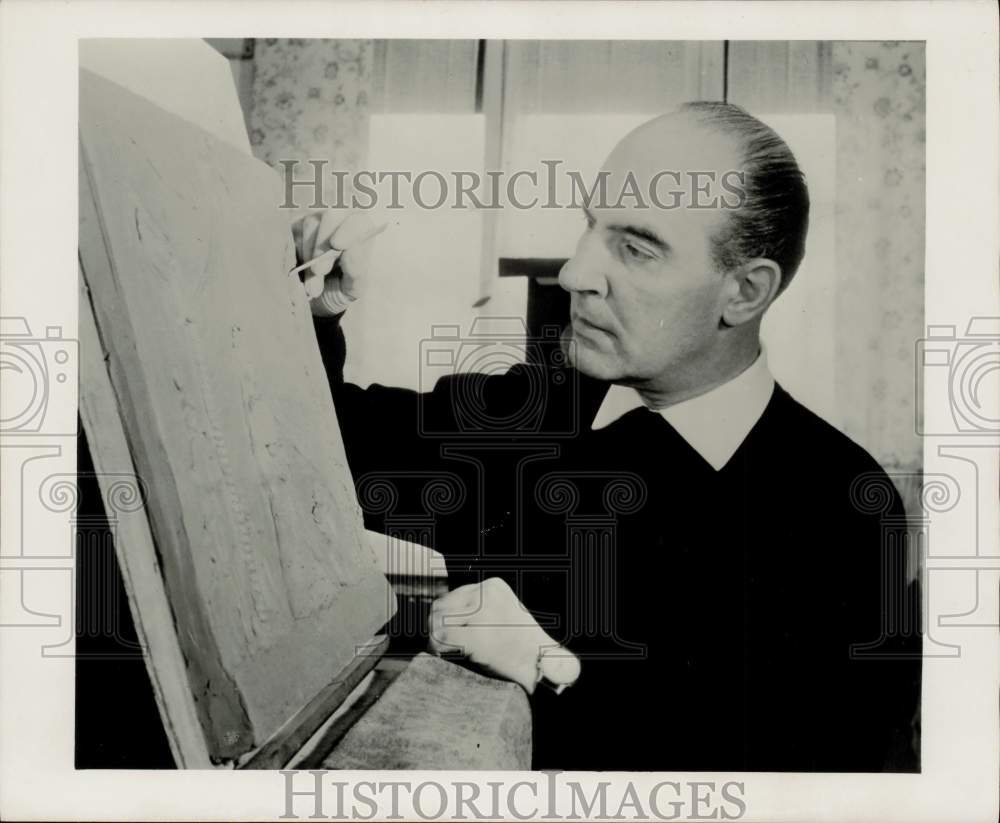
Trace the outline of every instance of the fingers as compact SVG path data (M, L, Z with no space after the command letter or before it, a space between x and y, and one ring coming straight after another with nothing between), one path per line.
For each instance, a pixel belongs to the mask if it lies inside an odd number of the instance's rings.
M331 247L322 239L329 236L333 230L329 225L324 227L324 221L329 221L329 212L325 212L321 215L309 214L293 225L292 230L299 260L304 263L321 255ZM331 254L322 258L314 264L305 268L302 277L306 292L310 299L316 298L323 292L324 278L332 269L336 261L336 255ZM299 269L304 268L300 264Z
M496 675L520 683L529 693L533 692L539 677L540 660L545 662L545 675L556 684L571 684L579 674L579 660L550 637L525 608L511 588L502 579L492 578L481 583L461 587L439 598L432 605L429 623L429 648L439 654L454 653L459 654Z
M480 584L471 584L456 588L437 598L432 605L432 609L453 614L470 613L482 599Z
M324 291L326 287L326 276L320 272L322 268L326 263L326 259L330 259L330 268L336 260L336 255L329 252L322 256L316 264L309 266L303 274L303 283L307 295L311 300L320 296Z
M344 249L348 246L337 245L331 241L338 228L351 219L351 214L345 219L342 212L332 209L325 209L317 223L316 236L312 254L308 260L333 248ZM311 272L322 279L332 271L337 258L333 254L323 258L311 267Z
M579 658L568 650L561 646L555 646L542 650L539 666L549 680L556 684L571 684L575 682L581 673L581 664Z
M302 278L307 295L312 301L320 297L330 287L344 296L337 301L340 310L345 299L349 301L357 298L370 266L372 239L386 228L387 222L375 219L370 213L352 212L347 214L335 209L327 209L320 212L310 214L293 225L293 235L301 262L316 261L307 266L299 266L305 269ZM326 279L340 259L340 275L334 285Z
M359 246L352 247L343 252L339 258L341 275L341 289L346 296L353 299L360 297L361 287L370 269L371 253L374 245L369 241L365 241Z
M303 262L314 256L313 252L320 219L318 215L310 214L293 222L291 227L297 255L298 261Z
M429 643L431 650L438 654L457 654L494 675L521 684L530 695L534 691L538 678L539 639L522 629L512 628L496 628L479 624L449 625L445 622L437 628ZM551 639L545 636L544 643L551 644Z
M340 259L341 289L347 297L357 299L370 273L372 252L374 248L374 238L384 230L388 224L377 221L369 215L356 213L349 216L334 233L332 240L335 248L346 249Z
M428 624L429 637L431 649L438 654L449 653L465 654L463 650L455 646L449 630L465 624L468 618L477 608L481 600L478 583L460 587L441 596L432 603Z
M429 618L429 647L435 654L453 654L466 655L466 650L464 646L457 642L455 632L463 626L457 624L462 618L447 610L438 606L438 602L434 601Z
M309 268L305 273L303 283L307 296L310 300L315 298L322 294L324 285L324 278L316 274Z
M369 240L386 229L387 223L377 219L370 213L353 211L337 225L332 225L332 221L320 226L320 236L327 238L330 247L345 250L353 248ZM329 226L330 232L324 236L323 231Z

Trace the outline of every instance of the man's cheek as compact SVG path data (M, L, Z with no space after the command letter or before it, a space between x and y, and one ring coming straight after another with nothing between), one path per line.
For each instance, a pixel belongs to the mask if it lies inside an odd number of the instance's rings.
M579 371L588 376L600 380L614 380L622 378L628 371L623 365L623 358L615 353L603 352L586 345L581 345L575 348L570 361Z

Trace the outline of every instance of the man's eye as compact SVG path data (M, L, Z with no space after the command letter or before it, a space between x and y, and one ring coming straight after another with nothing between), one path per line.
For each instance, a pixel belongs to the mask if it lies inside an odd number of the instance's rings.
M643 261L651 259L653 257L648 252L629 241L625 241L623 245L625 253L629 258L639 261Z

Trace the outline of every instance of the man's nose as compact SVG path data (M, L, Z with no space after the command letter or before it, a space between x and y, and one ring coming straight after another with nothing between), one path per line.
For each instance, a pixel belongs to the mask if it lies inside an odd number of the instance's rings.
M561 286L567 291L593 294L603 298L607 293L606 266L607 262L606 255L602 254L600 242L588 232L580 240L574 254L561 268L558 279Z

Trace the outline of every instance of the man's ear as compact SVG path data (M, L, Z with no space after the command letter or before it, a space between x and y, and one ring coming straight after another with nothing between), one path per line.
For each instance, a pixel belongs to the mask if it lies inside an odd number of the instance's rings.
M731 289L731 297L723 308L722 321L728 326L733 327L742 325L760 316L776 297L781 283L781 269L774 261L764 258L754 258L731 272L729 276L733 278Z

